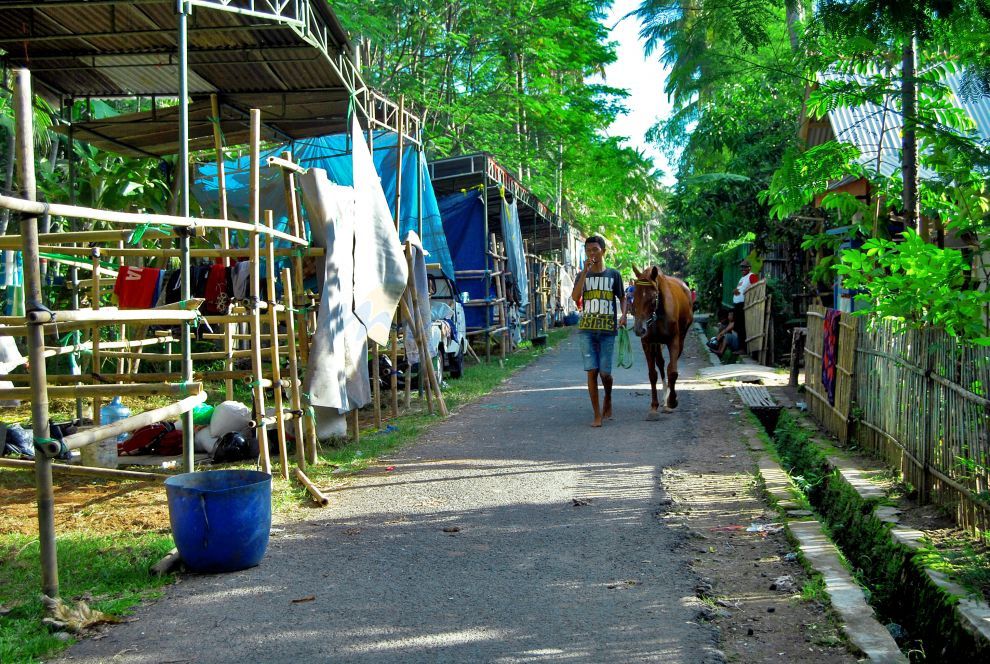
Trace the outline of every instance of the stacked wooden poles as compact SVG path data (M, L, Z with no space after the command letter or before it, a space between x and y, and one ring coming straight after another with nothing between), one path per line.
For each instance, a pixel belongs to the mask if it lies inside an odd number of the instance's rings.
M400 301L403 315L409 322L419 351L420 381L424 384L429 412L433 414L433 399L436 400L438 410L444 418L449 415L431 359L429 338L420 312L418 294L414 275L411 244L406 244L406 256L409 275L406 290L403 297Z
M40 554L42 571L42 594L53 598L58 596L59 588L54 519L54 495L51 460L39 450L35 467L36 490L38 509ZM21 69L16 72L14 96L14 105L16 129L16 153L20 184L24 197L31 201L37 198L33 146L33 100L29 70ZM49 424L49 406L47 394L47 373L44 355L44 334L42 325L34 324L28 319L28 340L29 368L32 379L32 430L35 441L47 441L50 435ZM42 306L40 259L38 248L38 221L36 216L26 216L21 218L21 226L25 295L28 310Z
M221 129L221 117L217 94L211 94L211 106L215 155L216 155L220 218L225 220L229 218L228 213L227 194L225 176L225 165L223 149L223 139ZM231 352L233 348L232 327L224 324L223 341L223 348L226 354L224 365L225 371L233 371L233 358ZM224 267L230 267L230 258L226 253L230 248L229 232L225 229L220 228L221 247L225 252L222 259ZM225 392L227 400L233 400L234 396L233 385L233 380L228 378L225 382Z
M261 470L266 473L271 473L271 463L268 446L267 427L264 423L266 409L264 397L263 376L263 366L261 348L260 283L260 169L260 110L250 109L250 220L255 226L250 238L250 253L251 267L249 300L252 304L250 314L250 325L252 337L251 350L255 420L262 423L255 429L259 448Z

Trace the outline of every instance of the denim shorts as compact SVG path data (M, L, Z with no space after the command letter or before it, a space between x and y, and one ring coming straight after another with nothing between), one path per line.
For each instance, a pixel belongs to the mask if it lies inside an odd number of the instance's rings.
M592 371L596 370L603 374L610 375L612 371L615 339L616 334L594 331L580 331L579 335L585 371Z

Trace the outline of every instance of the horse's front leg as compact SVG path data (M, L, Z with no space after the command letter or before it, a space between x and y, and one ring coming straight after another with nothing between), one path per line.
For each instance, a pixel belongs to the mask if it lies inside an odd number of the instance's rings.
M662 351L658 344L652 343L648 344L644 342L644 346L651 385L651 406L648 415L648 419L657 419L660 403L657 386L658 377L665 383Z
M678 368L677 364L683 345L683 339L677 335L668 347L670 359L667 369L667 379L665 387L664 409L666 413L677 407L678 403L676 392L676 380L678 376Z

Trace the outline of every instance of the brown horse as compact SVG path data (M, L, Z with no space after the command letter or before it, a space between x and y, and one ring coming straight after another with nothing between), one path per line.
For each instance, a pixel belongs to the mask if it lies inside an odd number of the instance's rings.
M682 352L686 335L693 321L693 306L689 287L682 280L663 274L659 267L653 266L641 272L634 266L636 277L633 302L634 332L641 340L649 372L652 394L650 417L656 417L660 403L657 392L657 381L658 373L664 384L664 412L670 412L677 407L676 382L678 374L678 360ZM665 373L661 345L667 345L669 360Z

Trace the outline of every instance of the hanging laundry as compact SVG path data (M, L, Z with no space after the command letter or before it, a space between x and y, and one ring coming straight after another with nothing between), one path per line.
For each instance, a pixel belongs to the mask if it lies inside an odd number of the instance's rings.
M206 281L204 295L205 301L202 307L202 311L207 314L226 314L229 310L231 302L232 284L230 284L230 270L221 263L214 263L210 268Z
M206 298L207 281L209 277L211 269L211 264L199 264L191 267L190 272L190 288L192 297L199 298Z
M243 260L231 267L232 283L232 292L235 300L244 300L248 298L248 292L251 273L251 265L249 261Z
M118 299L120 309L136 309L151 308L156 303L162 270L154 268L123 266L118 272L114 287L114 292Z

